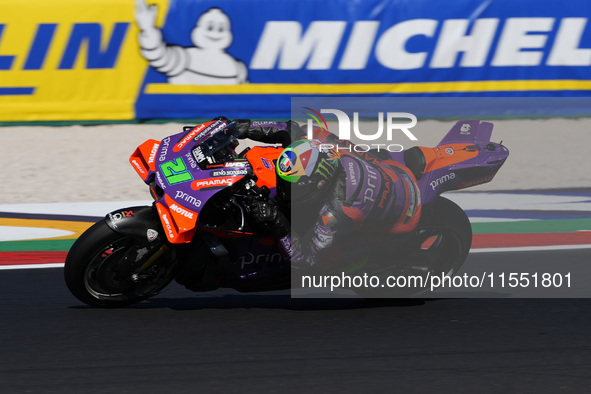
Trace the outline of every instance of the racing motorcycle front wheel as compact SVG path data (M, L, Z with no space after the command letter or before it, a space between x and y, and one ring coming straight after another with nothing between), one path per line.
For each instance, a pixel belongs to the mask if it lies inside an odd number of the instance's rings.
M137 303L156 294L169 284L173 278L176 265L175 253L163 242L159 240L149 242L115 232L106 223L104 219L91 226L74 244L67 255L64 268L65 281L71 293L79 300L91 306L107 308L123 307Z

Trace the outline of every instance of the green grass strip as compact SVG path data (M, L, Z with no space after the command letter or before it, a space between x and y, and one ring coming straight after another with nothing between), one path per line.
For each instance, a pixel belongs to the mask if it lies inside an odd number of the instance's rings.
M523 233L564 233L573 232L581 230L587 230L591 231L591 218L586 218L582 219L560 219L538 220L529 220L510 222L472 223L473 234L500 234Z
M10 241L0 242L0 252L34 251L68 251L75 241L72 239L67 239L63 240L43 240L21 241Z

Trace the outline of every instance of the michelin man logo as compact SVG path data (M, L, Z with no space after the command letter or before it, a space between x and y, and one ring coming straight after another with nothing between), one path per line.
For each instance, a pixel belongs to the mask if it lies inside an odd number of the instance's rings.
M172 84L197 85L227 85L243 83L247 81L247 68L243 63L225 52L232 42L231 22L227 15L219 8L212 8L200 15L191 33L191 40L195 46L187 48L175 45L169 45L164 41L162 33L155 25L157 14L157 5L148 6L145 0L136 0L136 9L135 16L137 25L140 30L139 41L142 56L147 60L151 66L168 77L168 82Z

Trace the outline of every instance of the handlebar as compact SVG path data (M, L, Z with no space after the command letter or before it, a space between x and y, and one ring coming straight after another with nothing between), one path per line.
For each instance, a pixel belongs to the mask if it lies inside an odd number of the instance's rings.
M221 131L214 134L205 140L200 144L203 152L206 156L212 157L221 150L229 146L233 150L238 144L238 139L241 135L241 133L237 128L237 121L232 121Z
M209 165L221 163L235 160L238 156L234 150L238 145L238 138L241 137L241 131L235 126L239 125L236 121L232 121L221 130L216 132L208 137L192 149L194 156L202 158L197 160L199 165L202 170L206 169Z

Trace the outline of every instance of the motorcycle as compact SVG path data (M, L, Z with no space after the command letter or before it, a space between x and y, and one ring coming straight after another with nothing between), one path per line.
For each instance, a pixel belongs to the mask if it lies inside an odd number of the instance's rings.
M280 290L292 287L290 263L284 260L274 238L252 222L244 203L247 199L268 198L277 200L275 164L283 148L275 146L254 146L237 154L238 138L235 123L221 117L194 127L185 125L182 132L159 141L151 139L141 144L130 157L130 163L148 187L155 202L150 206L135 206L112 211L81 235L68 252L64 269L65 281L71 293L79 300L91 306L108 308L121 307L137 303L159 293L174 279L191 291L211 291L220 288L231 288L241 292ZM390 247L398 250L388 268L388 273L439 272L452 275L462 266L469 252L472 239L471 225L465 212L450 200L440 196L443 192L471 187L491 181L508 156L509 150L501 143L490 142L494 124L477 120L463 120L457 122L436 147L430 148L418 146L399 152L387 152L388 157L408 167L416 178L420 193L415 197L422 202L422 216L415 231L402 235L391 234ZM277 203L289 218L289 208Z

